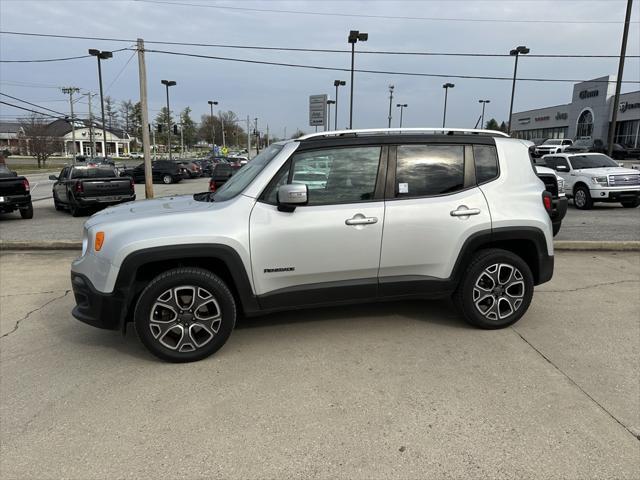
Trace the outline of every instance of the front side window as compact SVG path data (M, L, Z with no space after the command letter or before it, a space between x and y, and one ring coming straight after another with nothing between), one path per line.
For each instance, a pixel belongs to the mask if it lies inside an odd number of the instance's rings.
M464 146L460 145L399 145L397 149L397 163L395 193L395 198L429 196L453 193L464 188Z
M373 199L376 184L381 148L377 147L354 147L330 149L298 153L293 158L293 173L291 177L291 183L302 183L307 184L309 191L309 200L308 205L319 205L362 202Z
M474 145L473 150L475 162L476 176L476 180L478 184L486 182L495 178L498 176L498 159L496 150L494 146L484 145Z

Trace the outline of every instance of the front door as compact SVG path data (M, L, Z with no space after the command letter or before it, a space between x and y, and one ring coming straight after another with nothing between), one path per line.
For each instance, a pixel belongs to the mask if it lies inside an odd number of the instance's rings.
M385 210L382 195L383 182L380 161L382 148L378 146L327 149L295 153L277 174L252 210L250 221L251 256L254 284L263 308L330 303L356 298L374 298L377 293L377 278ZM309 190L308 205L298 207L292 212L280 212L277 207L277 190L280 185L294 182L307 184Z

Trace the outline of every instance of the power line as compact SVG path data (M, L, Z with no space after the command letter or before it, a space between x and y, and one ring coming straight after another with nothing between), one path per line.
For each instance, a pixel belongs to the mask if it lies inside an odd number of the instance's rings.
M433 21L485 23L528 23L551 24L618 24L625 23L618 20L613 21L601 20L572 20L502 19L489 19L467 18L451 17L447 18L441 17L399 16L364 14L356 14L327 12L256 8L231 6L225 5L198 4L157 0L133 0L144 3L206 8L223 9L237 11L242 11L266 13L287 14L314 16L360 18L371 18L389 20ZM630 23L640 23L636 21Z
M111 82L105 89L105 93L108 92L111 87L118 79L124 71L131 61L136 54L137 50L134 50L132 54L129 58L125 64Z
M146 52L200 58L245 63L308 69L350 72L351 70L347 68L297 64L243 59L178 52L166 51L149 49L145 49ZM444 78L476 79L487 80L496 80L513 81L512 77L483 76L467 75L441 74L436 74L413 72L403 72L375 70L355 69L354 71L360 73L382 74L400 76L410 76ZM582 83L587 80L575 79L524 78L519 77L517 81ZM607 80L589 80L595 83L615 83L615 81ZM623 79L622 83L640 83L640 81L624 81Z
M145 44L202 47L258 50L321 53L350 53L350 50L340 49L298 48L292 47L274 47L250 45L220 44L163 41L157 40L145 40ZM391 51L359 50L357 54L392 55L441 56L484 57L510 57L509 53L481 53L459 52L431 52L409 51ZM28 32L0 31L0 34L10 35L81 40L110 41L117 42L136 43L131 39L100 37L94 37L38 33ZM598 55L576 54L530 54L526 57L546 58L619 58L619 55ZM640 58L640 55L627 55L626 58ZM126 48L114 51L128 50Z
M0 104L4 104L15 108L31 112L42 116L47 117L58 119L60 119L60 118L53 115L37 111L24 107L16 105L0 100Z
M60 58L46 59L24 60L4 60L0 59L0 63L38 63L53 62L73 60L87 58L91 57L91 55L84 55L80 56ZM127 49L123 48L124 49L113 50L112 53L116 53Z
M12 99L40 109L46 110L59 115L66 116L66 114L35 104L16 97L0 92L0 95L7 97Z

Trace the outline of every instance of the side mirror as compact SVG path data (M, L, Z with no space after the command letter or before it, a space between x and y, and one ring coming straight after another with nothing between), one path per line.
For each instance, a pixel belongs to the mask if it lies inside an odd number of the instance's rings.
M49 178L49 180L57 181L58 179L58 177L54 175L50 175Z
M289 184L280 186L277 192L278 210L286 212L293 212L297 206L306 205L308 202L308 186L305 184Z
M618 163L619 167L624 167L625 166L624 163L620 162Z
M556 170L562 172L568 172L569 170L569 168L565 165L557 165Z

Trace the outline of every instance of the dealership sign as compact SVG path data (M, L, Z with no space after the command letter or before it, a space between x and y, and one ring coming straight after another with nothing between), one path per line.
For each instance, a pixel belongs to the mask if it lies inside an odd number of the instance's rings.
M555 117L556 120L566 120L568 117L568 113L564 112L557 112L556 116Z
M585 99L589 98L596 97L600 94L598 90L584 90L580 92L579 93L579 98L584 100Z
M321 95L311 95L309 98L309 126L322 126L326 125L326 116L327 112L326 107L328 96L325 94Z
M633 109L640 108L640 102L633 103L625 102L621 102L619 105L619 111L623 113L624 112L628 110Z

